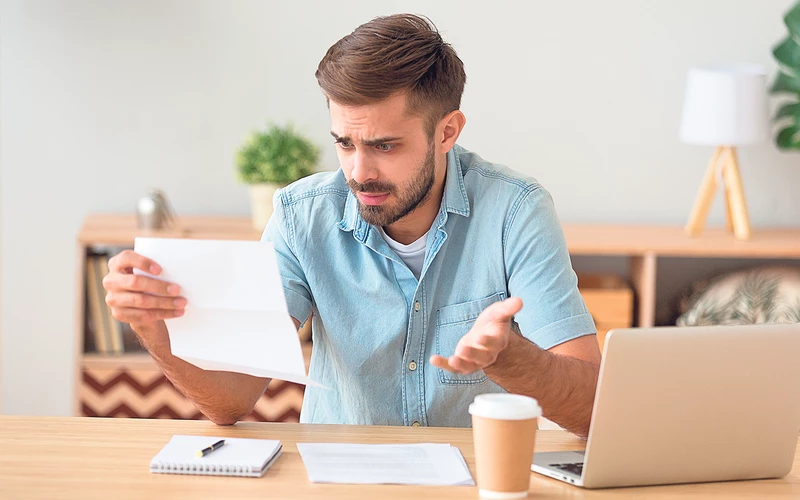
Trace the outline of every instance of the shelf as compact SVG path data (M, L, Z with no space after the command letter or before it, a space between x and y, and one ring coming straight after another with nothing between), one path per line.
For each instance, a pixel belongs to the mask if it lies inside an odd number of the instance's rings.
M98 370L149 370L147 369L159 370L158 366L153 358L146 352L136 352L117 355L106 355L95 353L84 353L82 356L81 365L83 369ZM303 355L306 365L306 370L308 370L312 347L311 342L301 342Z
M135 216L124 214L93 214L86 218L78 237L78 242L84 246L105 244L109 245L132 246L137 236L177 238L246 240L260 240L261 232L253 227L250 218L240 217L198 216L183 216L178 219L181 230L164 230L148 231L137 229Z
M577 255L615 255L636 256L655 255L664 257L787 258L800 258L800 229L786 228L754 229L750 241L741 241L734 238L733 234L718 228L707 229L698 237L687 237L682 227L668 226L564 225L564 231L570 253Z
M800 258L800 229L790 228L755 228L750 241L737 241L731 233L719 228L708 228L698 237L687 237L682 227L674 226L596 225L578 225L564 224L564 229L569 252L576 255L609 255L642 256L650 254L668 257L703 257ZM87 217L78 238L81 245L107 244L112 245L132 245L136 236L171 237L207 239L257 240L261 238L261 232L252 227L250 217L184 216L179 219L183 231L166 230L146 231L137 229L135 216L124 214L94 214Z
M122 369L137 370L152 368L157 370L157 365L148 352L138 352L136 353L129 353L118 355L106 355L95 353L84 353L82 357L82 365L83 369L100 370Z

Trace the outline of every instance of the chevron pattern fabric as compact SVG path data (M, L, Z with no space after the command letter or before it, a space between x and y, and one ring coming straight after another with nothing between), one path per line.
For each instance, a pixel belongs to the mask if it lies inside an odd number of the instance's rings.
M159 370L149 369L138 370L126 369L84 369L79 393L82 416L102 417L155 418L178 419L206 419L189 400L183 396ZM298 422L303 399L304 386L283 381L273 380L252 411L243 421L275 422Z

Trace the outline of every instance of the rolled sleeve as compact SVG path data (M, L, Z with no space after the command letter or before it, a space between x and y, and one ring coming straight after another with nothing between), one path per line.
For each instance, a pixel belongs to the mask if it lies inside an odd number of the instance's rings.
M526 337L533 341L540 347L546 350L565 342L579 337L596 333L596 328L592 317L589 313L585 313L560 320L545 326Z
M536 185L523 194L509 217L504 235L504 243L509 295L520 297L523 301L523 309L514 317L522 334L544 350L575 338L596 333L596 327L577 286L577 277L572 268L563 231L557 217L552 198L543 187Z
M262 235L261 240L271 242L275 249L287 306L290 315L302 324L306 322L311 313L313 301L309 285L296 252L294 250L292 224L291 218L284 206L282 195L282 190L278 190L273 199L273 213Z

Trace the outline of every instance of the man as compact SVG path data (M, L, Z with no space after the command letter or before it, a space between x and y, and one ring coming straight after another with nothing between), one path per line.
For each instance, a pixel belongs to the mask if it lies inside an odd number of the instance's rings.
M460 59L428 21L409 14L374 19L333 45L320 63L316 76L330 108L331 129L342 168L304 178L275 194L275 213L263 235L276 247L289 311L298 327L313 316L313 347L310 376L333 390L307 387L301 418L302 422L400 425L469 426L468 406L476 394L505 391L529 395L539 400L545 416L580 436L588 433L600 358L593 321L582 301L551 197L536 181L489 162L455 144L466 120L459 107L466 77ZM130 323L170 380L217 424L232 424L250 412L270 381L241 374L204 371L171 355L164 319L182 315L186 304L178 286L131 273L134 268L160 273L158 264L127 250L112 259L105 285L115 318Z

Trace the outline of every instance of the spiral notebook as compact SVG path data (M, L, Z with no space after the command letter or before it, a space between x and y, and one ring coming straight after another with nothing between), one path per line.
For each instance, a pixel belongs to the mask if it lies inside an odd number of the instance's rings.
M258 477L262 476L281 454L282 448L280 441L274 440L243 438L228 438L208 436L184 435L175 435L150 462L150 471L154 473L209 475ZM203 457L197 457L195 453L222 439L226 441L224 445Z

